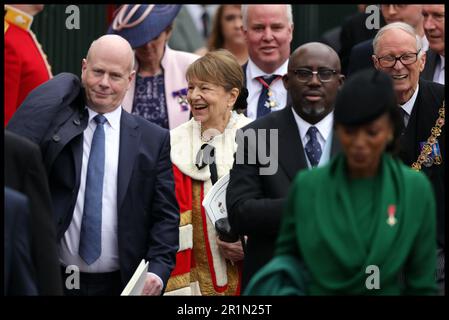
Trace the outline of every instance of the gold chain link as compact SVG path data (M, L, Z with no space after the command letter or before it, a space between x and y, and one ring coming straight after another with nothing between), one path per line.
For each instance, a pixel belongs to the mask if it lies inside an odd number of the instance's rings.
M432 146L436 143L437 137L441 135L442 129L440 129L444 126L445 118L445 102L443 99L443 103L439 111L439 117L436 121L435 126L431 130L431 136L427 140L427 141L422 148L419 156L416 162L411 165L412 169L419 171L421 170L423 162L427 159L428 155L432 152ZM438 165L442 162L440 155L437 159L437 156L433 162Z

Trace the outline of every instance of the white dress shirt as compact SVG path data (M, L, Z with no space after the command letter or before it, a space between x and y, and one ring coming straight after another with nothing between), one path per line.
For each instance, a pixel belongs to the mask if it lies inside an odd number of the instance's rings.
M440 58L438 64L436 65L434 74L433 81L444 85L445 83L445 57L440 55L439 56Z
M103 114L107 120L104 126L105 134L105 165L103 185L102 208L101 249L101 255L95 262L90 265L86 264L83 259L79 256L78 251L80 239L80 235L84 204L87 168L91 145L93 135L97 125L93 118L98 114L96 112L88 108L89 116L89 120L88 125L83 134L83 150L80 185L71 223L60 242L59 251L60 263L65 266L72 265L76 265L81 272L96 273L112 272L120 269L119 263L117 229L117 179L120 141L120 121L122 108L120 107L111 112Z
M406 114L404 119L404 123L405 127L407 126L412 112L413 107L415 103L419 89L419 83L414 93L410 99L404 104L403 105L399 105L405 112Z
M258 100L260 95L262 91L262 85L257 79L257 77L264 76L270 76L273 74L267 74L260 69L250 58L248 61L246 72L246 79L247 87L249 94L247 100L248 105L247 110L247 117L253 120L255 120L257 116L257 110ZM282 110L286 106L287 100L287 92L284 86L281 78L272 82L270 86L274 98L277 103L276 107L271 108L272 111ZM282 76L287 73L288 59L273 73Z
M304 154L309 168L312 168L312 166L305 151L305 147L310 139L307 133L310 127L313 126L318 129L317 139L321 147L322 153L320 160L318 164L318 167L325 165L329 161L330 157L330 150L332 139L333 117L333 111L331 112L320 121L313 125L307 122L298 115L292 107L292 110L299 132L304 151Z

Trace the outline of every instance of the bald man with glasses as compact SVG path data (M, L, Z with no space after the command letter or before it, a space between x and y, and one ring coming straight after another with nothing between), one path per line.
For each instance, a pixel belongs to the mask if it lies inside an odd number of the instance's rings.
M242 293L252 276L273 257L275 242L277 237L283 209L290 185L299 170L308 169L326 164L332 156L340 151L340 145L333 135L333 108L336 95L344 80L344 76L340 74L341 66L337 53L330 47L322 43L312 42L303 45L296 49L289 58L286 74L282 78L283 84L292 101L281 110L273 112L252 122L243 129L244 135L254 133L258 136L259 141L248 141L237 134L238 151L237 155L249 155L242 161L235 160L230 175L230 180L227 190L227 207L232 228L241 235L247 236L242 277ZM273 160L270 166L275 168L274 172L264 173L267 168L265 154ZM271 132L276 132L277 139L271 139ZM266 140L258 134L266 132ZM264 151L264 146L268 146ZM255 159L255 163L250 159Z

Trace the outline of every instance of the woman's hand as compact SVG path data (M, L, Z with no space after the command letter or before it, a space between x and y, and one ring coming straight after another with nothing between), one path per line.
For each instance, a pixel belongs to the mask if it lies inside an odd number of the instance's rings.
M224 257L232 262L243 260L244 255L242 245L240 240L236 242L230 243L221 241L217 236L217 243L220 250L220 251Z

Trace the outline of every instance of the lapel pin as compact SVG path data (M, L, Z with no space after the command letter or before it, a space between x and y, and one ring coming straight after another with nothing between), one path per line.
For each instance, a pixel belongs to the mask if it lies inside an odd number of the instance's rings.
M387 224L391 226L392 227L397 223L397 219L395 217L396 210L396 206L394 205L389 205L388 210L388 215Z

